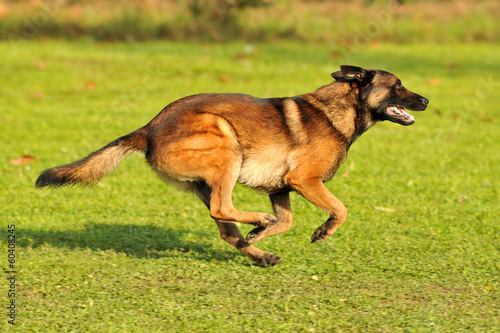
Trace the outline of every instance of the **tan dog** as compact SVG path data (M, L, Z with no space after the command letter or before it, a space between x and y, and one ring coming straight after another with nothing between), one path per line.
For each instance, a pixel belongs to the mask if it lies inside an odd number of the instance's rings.
M350 145L365 131L379 121L387 120L404 125L412 125L415 119L403 109L421 111L427 107L428 100L404 88L397 77L385 71L364 69L351 66L341 66L341 70L331 75L337 81L321 87L315 92L288 98L269 98L263 99L241 94L202 94L186 97L169 104L147 125L114 141L80 161L46 170L36 181L37 187L95 183L112 171L124 157L134 152L144 153L149 164L162 180L180 189L193 192L205 203L216 222L222 238L262 266L276 265L281 258L271 253L262 251L251 244L268 236L284 232L292 226L289 192L296 191L312 203L329 214L329 219L312 234L312 242L321 241L332 235L347 217L346 207L322 183L330 180L346 157ZM270 196L275 214L238 211L232 204L232 193L236 181ZM234 222L248 223L256 226L245 239Z

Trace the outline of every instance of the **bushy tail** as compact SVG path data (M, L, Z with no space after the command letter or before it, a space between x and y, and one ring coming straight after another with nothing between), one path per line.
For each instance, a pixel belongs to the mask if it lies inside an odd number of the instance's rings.
M142 128L110 143L101 149L78 161L46 170L39 176L36 182L36 188L42 188L47 186L56 187L78 184L92 184L97 182L115 169L121 160L130 154L136 152L141 152L145 153L147 149L147 140Z

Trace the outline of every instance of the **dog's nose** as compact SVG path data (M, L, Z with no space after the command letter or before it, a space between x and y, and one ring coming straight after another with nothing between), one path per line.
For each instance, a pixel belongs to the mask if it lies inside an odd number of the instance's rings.
M427 106L429 102L430 101L426 98L422 97L419 99L420 103L421 103L425 106Z

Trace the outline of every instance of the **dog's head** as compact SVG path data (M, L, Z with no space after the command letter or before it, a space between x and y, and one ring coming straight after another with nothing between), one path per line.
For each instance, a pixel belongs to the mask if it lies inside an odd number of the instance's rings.
M354 88L360 89L358 95L360 106L371 113L373 120L379 121L388 120L406 126L414 123L414 117L408 113L405 109L416 111L421 111L425 110L429 102L429 100L408 90L402 85L400 80L394 75L385 71L364 69L359 67L342 65L340 71L331 74L336 81L347 82Z

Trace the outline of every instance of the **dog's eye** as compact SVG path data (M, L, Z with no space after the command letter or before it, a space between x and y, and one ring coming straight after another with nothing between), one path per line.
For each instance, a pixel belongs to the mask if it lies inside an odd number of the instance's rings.
M400 81L399 80L396 84L395 88L397 89L395 90L402 90L403 88L403 87Z

